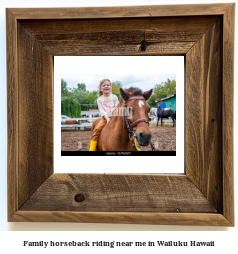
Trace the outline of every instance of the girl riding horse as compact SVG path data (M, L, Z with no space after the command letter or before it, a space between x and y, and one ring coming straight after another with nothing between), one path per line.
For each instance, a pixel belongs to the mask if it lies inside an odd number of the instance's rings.
M97 100L98 107L100 111L102 117L100 121L94 129L91 136L90 148L89 151L96 151L97 142L100 134L104 126L110 121L110 117L111 117L116 108L119 103L117 96L112 94L111 91L111 83L109 79L104 79L100 81L99 90L99 97Z
M97 151L130 151L139 150L136 145L136 141L142 146L146 146L150 144L151 140L151 132L149 126L148 111L149 113L150 108L147 102L146 102L150 97L152 93L152 89L146 92L142 92L139 88L130 88L126 90L120 89L121 96L119 105L113 115L105 126L101 131L97 144ZM98 128L98 124L102 121L98 119L92 124L92 134Z

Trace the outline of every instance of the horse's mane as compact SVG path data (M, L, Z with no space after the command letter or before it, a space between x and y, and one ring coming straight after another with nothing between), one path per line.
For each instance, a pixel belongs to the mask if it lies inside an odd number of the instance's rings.
M142 97L143 93L142 90L138 88L134 87L131 87L127 89L123 89L131 93L135 96L140 96L141 95ZM120 103L123 102L123 98L121 96L120 99Z

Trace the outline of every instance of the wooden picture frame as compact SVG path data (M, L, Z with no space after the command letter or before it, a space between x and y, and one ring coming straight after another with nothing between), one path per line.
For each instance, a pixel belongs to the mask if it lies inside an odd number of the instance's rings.
M14 8L6 9L7 36L7 78L8 120L8 222L75 222L128 223L178 225L234 226L233 139L233 86L234 64L234 29L235 3L227 4L112 7L82 8ZM185 175L85 174L54 174L53 157L53 118L54 114L53 103L53 86L54 56L61 55L133 55L137 56L152 55L184 55L186 60L185 111Z

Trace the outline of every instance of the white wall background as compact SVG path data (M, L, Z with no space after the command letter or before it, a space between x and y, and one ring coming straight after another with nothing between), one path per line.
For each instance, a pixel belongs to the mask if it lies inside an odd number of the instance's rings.
M65 231L117 231L114 235L120 236L119 231L192 231L194 236L205 236L205 233L200 234L197 232L206 230L211 231L232 231L233 233L228 235L224 232L220 232L219 235L212 233L213 236L220 242L221 238L224 242L224 246L220 246L225 248L226 242L238 235L238 226L233 228L213 227L199 227L177 226L140 225L106 224L93 224L87 223L83 224L77 223L7 223L7 213L6 209L7 205L7 137L6 86L6 35L5 8L10 7L72 7L95 6L110 6L143 5L168 4L180 4L203 3L213 3L236 2L238 1L222 0L211 1L193 0L188 1L182 0L178 1L172 0L164 1L166 0L147 0L124 0L110 1L104 0L96 1L84 0L80 1L72 0L59 0L55 1L43 0L37 0L33 1L29 0L1 0L0 5L0 91L0 117L1 121L0 128L0 179L0 229L4 231ZM237 75L235 72L235 101L234 99L235 114L234 118L235 122L234 129L235 153L236 155L238 150L237 127L238 114L237 95ZM235 186L236 202L237 200L237 180L238 156L235 156ZM4 241L11 243L9 237L13 236L13 232L11 234L2 232L0 237L2 244ZM237 44L236 42L235 59L235 69L238 70L237 61ZM151 232L145 234L145 238L149 236L154 237L156 234L161 236L161 234ZM20 242L23 234L19 232L19 234L15 235ZM238 212L237 201L236 203L236 217L237 219ZM180 237L186 236L186 233L179 233ZM236 39L238 26L236 18ZM132 236L129 232L126 234L125 232L122 234ZM80 238L81 233L77 233L78 237ZM50 234L45 233L44 236L48 236ZM104 234L100 232L100 236L104 236ZM236 14L238 13L236 4ZM35 235L28 233L32 237ZM236 224L238 223L238 220L236 219Z

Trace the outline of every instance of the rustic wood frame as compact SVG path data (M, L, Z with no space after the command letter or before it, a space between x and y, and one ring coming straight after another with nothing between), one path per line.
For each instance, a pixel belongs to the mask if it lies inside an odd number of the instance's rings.
M146 224L234 226L233 141L233 83L234 61L234 28L235 4L186 5L86 8L50 8L6 9L7 35L8 148L8 220L12 222L34 222L38 221L61 222L137 223ZM58 55L184 55L186 59L185 138L185 159L186 175L149 175L53 174L53 57Z

